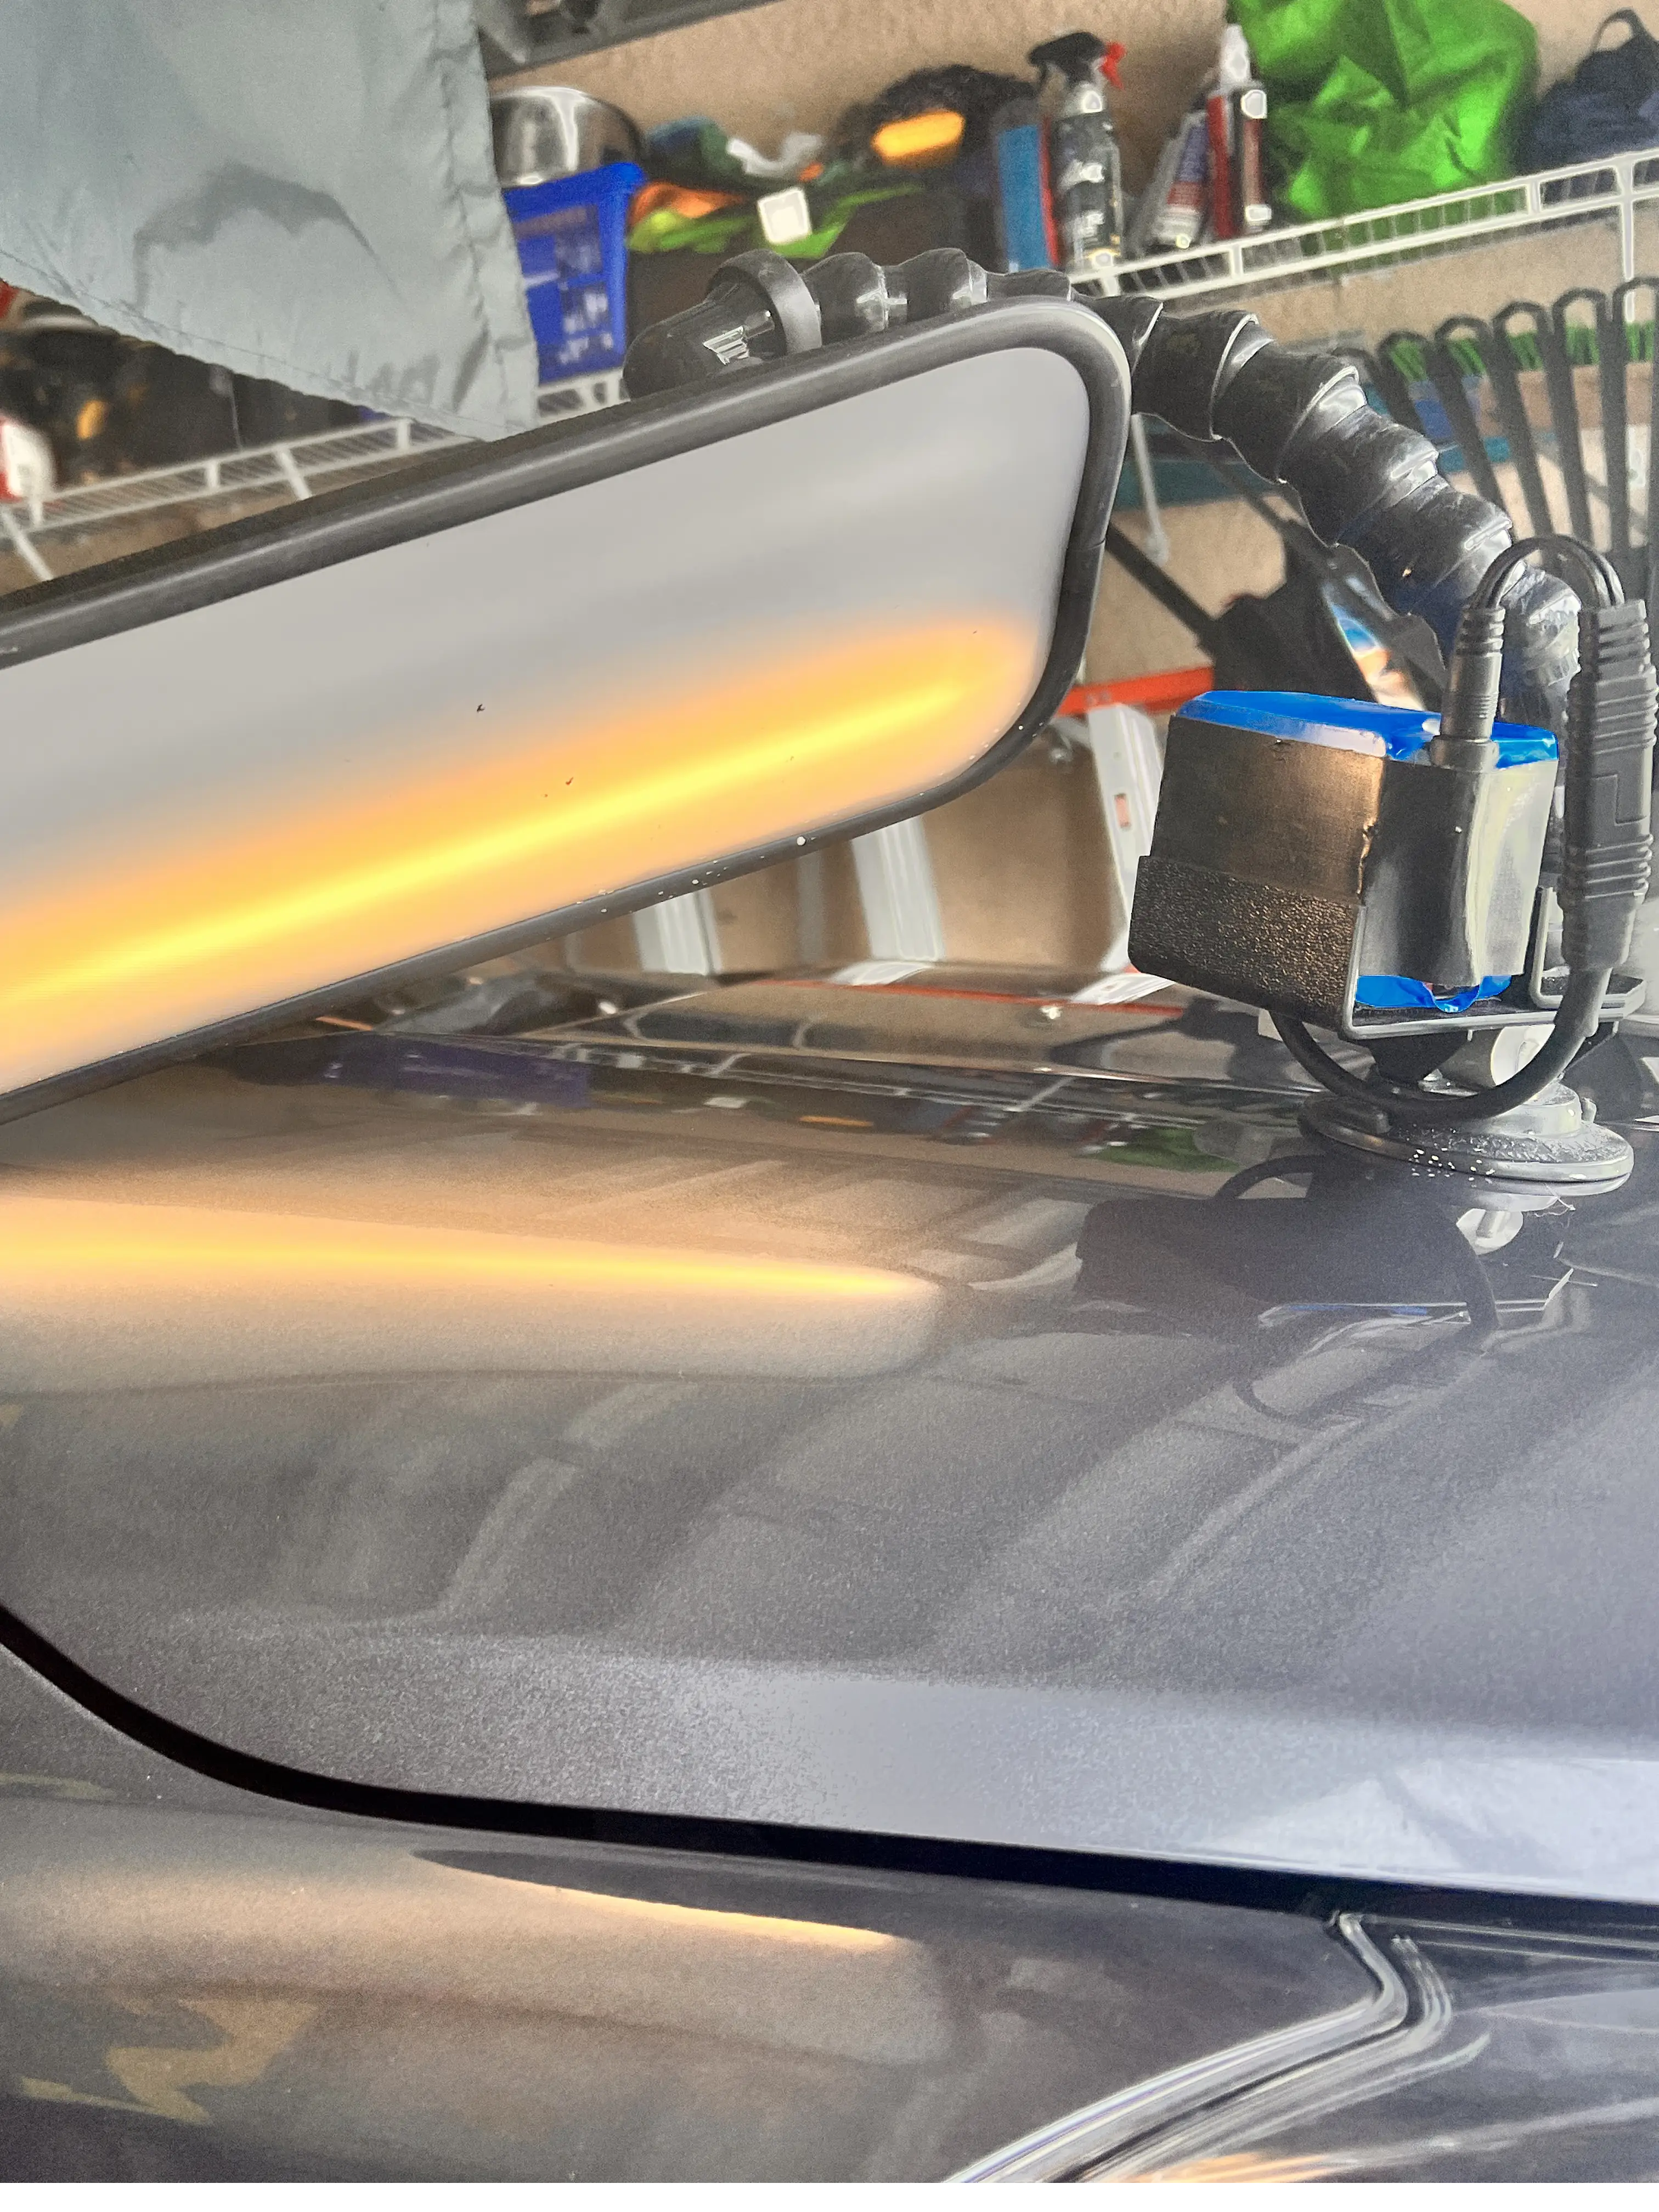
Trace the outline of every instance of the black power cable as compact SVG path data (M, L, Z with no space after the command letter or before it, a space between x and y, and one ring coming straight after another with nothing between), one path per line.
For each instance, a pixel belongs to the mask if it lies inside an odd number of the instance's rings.
M1273 1018L1282 1042L1307 1072L1334 1095L1398 1121L1407 1121L1439 1127L1490 1118L1527 1103L1559 1079L1596 1029L1601 1000L1612 975L1610 969L1571 977L1547 1041L1522 1069L1503 1083L1470 1093L1407 1089L1356 1076L1323 1050L1298 1018L1275 1012Z
M1627 956L1636 910L1647 890L1651 862L1650 818L1656 687L1644 607L1626 603L1616 574L1605 558L1568 537L1526 539L1507 549L1492 562L1463 612L1449 672L1440 733L1430 748L1436 764L1483 769L1496 761L1495 724L1504 643L1504 592L1513 573L1534 553L1546 552L1577 573L1584 589L1579 619L1579 667L1569 690L1562 905L1568 978L1548 1041L1528 1065L1504 1083L1469 1092L1413 1088L1354 1074L1322 1049L1298 1018L1274 1012L1279 1036L1302 1066L1335 1097L1396 1121L1443 1127L1492 1118L1528 1103L1558 1079L1595 1030L1612 973Z

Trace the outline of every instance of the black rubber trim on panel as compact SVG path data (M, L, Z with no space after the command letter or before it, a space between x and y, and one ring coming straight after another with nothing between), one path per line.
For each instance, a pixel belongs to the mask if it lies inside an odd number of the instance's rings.
M1656 1912L1622 1903L1408 1884L1085 1850L967 1842L951 1838L526 1802L349 1783L236 1750L154 1712L91 1674L8 1608L0 1605L0 1648L87 1714L143 1749L201 1778L246 1794L336 1816L499 1837L521 1836L787 1863L866 1869L1219 1904L1328 1919L1340 1911L1363 1911L1537 1930L1656 1932Z
M945 366L1003 350L1054 352L1075 368L1090 398L1091 431L1062 569L1050 653L1036 687L1017 720L963 774L897 805L850 817L629 888L628 894L573 904L40 1081L0 1097L0 1123L333 1006L521 947L931 810L987 781L1046 726L1075 679L1092 620L1099 566L1128 433L1129 370L1116 337L1088 310L1059 301L1010 299L641 399L574 425L554 424L483 450L442 453L413 464L390 486L349 486L294 507L227 525L186 544L136 552L87 575L56 580L15 594L0 611L0 707L5 669L677 456Z

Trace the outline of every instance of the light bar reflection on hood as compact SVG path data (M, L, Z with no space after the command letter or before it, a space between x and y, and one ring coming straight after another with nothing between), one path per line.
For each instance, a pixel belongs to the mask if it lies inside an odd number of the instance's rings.
M834 1378L891 1371L926 1349L941 1298L937 1285L894 1270L752 1255L203 1208L21 1196L0 1201L0 1388L16 1391L155 1387L263 1376L420 1371L511 1371L729 1374Z

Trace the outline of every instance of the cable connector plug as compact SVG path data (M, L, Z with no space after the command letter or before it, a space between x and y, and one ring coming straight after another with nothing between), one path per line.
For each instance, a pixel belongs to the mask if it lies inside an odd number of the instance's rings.
M1650 817L1656 686L1644 608L1638 601L1609 606L1584 608L1579 617L1579 668L1569 690L1564 850L1560 890L1563 957L1571 969L1617 969L1629 958L1634 919L1650 884L1652 854Z
M1462 612L1449 665L1438 734L1428 745L1428 757L1434 765L1479 770L1496 766L1499 750L1493 736L1498 703L1504 647L1506 610L1502 602L1486 606L1472 599Z
M1548 1039L1517 1073L1487 1089L1466 1093L1407 1087L1377 1073L1359 1078L1323 1050L1297 1016L1273 1010L1279 1036L1299 1063L1334 1096L1396 1125L1447 1127L1491 1119L1530 1102L1561 1076L1596 1029L1613 971L1628 957L1635 912L1647 890L1651 864L1650 793L1656 683L1643 606L1626 604L1621 582L1607 557L1569 538L1554 536L1517 542L1492 562L1463 612L1452 657L1440 736L1429 749L1437 764L1484 766L1497 704L1492 660L1502 649L1504 591L1512 572L1536 552L1547 551L1576 572L1581 585L1580 669L1569 690L1565 820L1560 889L1567 981Z

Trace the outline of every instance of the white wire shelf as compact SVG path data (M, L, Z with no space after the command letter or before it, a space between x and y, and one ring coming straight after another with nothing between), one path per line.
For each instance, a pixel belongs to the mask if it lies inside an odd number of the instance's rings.
M1622 279L1637 276L1637 215L1643 207L1659 207L1658 151L1626 154L1324 222L1297 225L1073 274L1079 291L1103 295L1139 292L1179 299L1248 287L1376 269L1420 257L1465 251L1515 232L1532 233L1601 216L1616 223ZM333 481L373 475L422 453L465 442L455 434L399 418L373 422L303 439L68 489L40 501L0 501L0 537L36 578L47 580L55 572L40 541L86 536L172 508L191 507L196 526L207 526L247 502L279 495L301 500ZM611 405L620 398L620 372L613 371L544 386L539 404L547 419Z
M459 434L400 418L373 421L288 441L207 458L188 464L70 487L44 498L0 502L0 533L35 578L47 581L55 572L40 541L84 536L173 508L190 507L198 528L228 518L222 511L274 493L300 501L337 480L375 475L415 456L469 442ZM539 393L540 413L549 421L615 404L621 396L621 372L614 370L548 385Z
M1452 192L1327 221L1291 226L1119 263L1110 269L1073 272L1078 289L1099 295L1149 293L1183 297L1247 286L1378 268L1424 255L1466 250L1516 231L1530 232L1607 216L1617 222L1622 280L1637 276L1637 210L1659 203L1659 151L1610 155L1601 161L1518 177L1474 191Z

